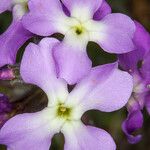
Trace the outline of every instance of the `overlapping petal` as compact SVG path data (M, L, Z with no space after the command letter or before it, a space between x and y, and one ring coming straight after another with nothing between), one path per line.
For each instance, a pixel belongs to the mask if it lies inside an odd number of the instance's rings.
M80 82L70 94L68 100L71 103L77 103L77 105L81 105L85 112L86 111L90 109L96 109L107 112L115 111L115 110L119 109L124 106L127 102L131 94L133 86L133 83L132 78L128 73L118 70L116 64L107 64L109 65L105 65L93 68L90 74Z
M96 0L92 1L92 2L91 4L91 0L65 0L61 1L63 2L65 6L69 9L70 12L72 17L82 18L82 20L86 20L92 18L94 14L98 9L101 5L102 4L102 0ZM80 10L82 10L82 13L80 13Z
M65 142L64 149L67 150L93 150L91 149L100 150L115 150L116 148L115 142L114 141L110 135L105 131L94 127L86 126L85 125L75 122L69 125L67 124L63 127L62 132L63 133L65 138Z
M37 85L38 86L44 90L48 96L50 100L53 100L50 102L54 102L57 99L65 99L65 98L67 94L67 87L66 83L62 80L58 80L57 77L56 71L57 67L53 58L53 54L52 50L55 45L58 44L59 41L55 39L51 38L45 38L38 45L31 43L28 45L25 51L21 64L21 75L25 82ZM59 97L60 95L61 97L61 98Z
M104 0L103 0L102 4L99 8L95 13L93 17L94 20L100 20L106 16L107 15L111 13L111 8L108 3Z
M92 63L88 56L86 52L87 38L83 39L79 37L67 35L65 39L58 45L54 48L54 55L59 68L59 77L63 78L70 84L74 84L78 82L80 80L86 75L87 75L90 70L92 66ZM73 38L74 37L76 38Z

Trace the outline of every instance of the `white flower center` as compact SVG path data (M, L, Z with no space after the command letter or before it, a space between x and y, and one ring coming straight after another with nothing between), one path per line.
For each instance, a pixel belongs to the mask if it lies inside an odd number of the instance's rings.
M52 130L59 133L66 125L69 125L75 122L81 122L81 118L84 112L83 112L81 107L77 105L72 103L62 102L59 101L59 100L54 104L50 105L46 108L47 110L45 114L45 116L49 122L49 126L50 130Z
M60 103L59 103L57 107L56 105L56 116L67 120L71 120L73 118L71 116L72 112L72 108L67 106L64 105L66 104Z

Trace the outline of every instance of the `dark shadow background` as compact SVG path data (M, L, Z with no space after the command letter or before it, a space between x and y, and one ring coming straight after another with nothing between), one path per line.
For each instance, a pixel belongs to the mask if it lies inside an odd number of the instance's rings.
M87 112L82 118L88 118L87 122L85 121L86 124L90 124L104 129L110 133L114 138L117 145L117 150L150 150L150 119L146 111L143 111L145 120L144 121L144 125L142 129L137 133L141 133L143 136L142 141L137 144L133 145L128 143L126 138L121 130L121 125L122 121L126 118L127 113L125 107L124 109L111 113L103 113L95 110ZM16 105L15 109L19 107L17 113L30 112L35 112L40 110L45 107L47 102L47 98L45 94L38 88L34 86L21 84L17 81L11 82L4 81L0 81L0 93L4 93L7 94L11 102L14 102L14 105ZM118 12L126 14L143 24L148 31L150 31L150 0L108 0L108 1L112 7L113 12ZM93 62L93 66L100 65L106 63L114 62L116 59L115 55L108 54L101 50L97 44L89 42L87 49L90 58ZM10 24L12 18L11 13L7 12L0 15L0 34L4 32ZM63 146L64 140L63 136L61 134L55 135L53 139L53 143L51 147L52 150L61 150ZM24 49L25 45L24 45L19 52L17 58L17 62L21 59ZM5 150L5 146L0 146L0 150ZM37 103L37 99L40 101Z

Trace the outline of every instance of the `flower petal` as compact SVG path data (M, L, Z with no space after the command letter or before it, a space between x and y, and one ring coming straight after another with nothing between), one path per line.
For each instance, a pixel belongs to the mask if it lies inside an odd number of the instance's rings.
M122 14L113 13L115 14L109 14L106 16L100 21L99 22L95 21L91 21L91 26L89 21L86 26L90 29L87 30L91 31L90 35L91 41L95 41L96 42L107 52L112 53L116 53L120 54L121 53L125 53L131 51L135 49L132 39L135 31L135 26L134 22L127 16Z
M141 128L143 124L143 116L140 110L135 110L137 111L129 112L127 119L123 122L122 127L122 128L128 139L129 143L133 144L137 143L141 140L142 136L141 135L133 136L132 133Z
M150 64L149 66L150 62L150 52L148 53L147 54L144 58L142 64L142 68L140 68L140 70L142 74L142 75L146 81L148 85L149 83L150 85Z
M75 36L71 35L73 36L67 34L65 38L62 43L61 43L54 48L54 55L57 63L59 67L58 71L59 73L59 77L63 78L64 79L70 84L74 84L76 83L86 75L87 75L90 70L92 66L92 64L90 60L87 55L86 50L87 42L87 38L84 39L84 37L82 38L78 37L72 38Z
M145 105L148 113L150 116L150 94L148 94L145 98Z
M138 65L137 67L139 60L140 62L141 55L138 54L141 54L141 50L136 50L138 49L135 50L128 53L122 54L118 56L119 60L119 64L123 70L130 72L133 72L137 71L138 67Z
M14 20L10 26L7 30L8 31L4 32L1 36L0 34L0 67L1 67L7 64L14 64L16 60L16 56L17 52L22 45L30 38L33 36L30 32L23 28L21 20Z
M136 30L133 41L134 41L135 44L137 48L138 49L140 50L144 53L138 54L142 56L146 54L150 49L150 35L148 31L146 31L146 30L141 24L136 21L134 21L136 26Z
M133 72L137 70L138 68L137 64L138 64L139 61L143 60L145 56L148 52L150 48L150 34L146 31L142 25L137 22L135 22L136 28L136 30L133 40L136 47L136 50L133 51L125 54L119 55L119 63L123 69L127 71L129 70ZM143 67L144 69L144 66Z
M29 11L30 10L28 14L23 17L23 23L25 27L26 28L30 31L36 34L43 36L47 36L52 34L58 32L64 33L66 31L66 27L64 22L63 22L66 17L64 13L63 14L62 6L59 0L45 0L44 3L40 0L32 0L28 2L29 7Z
M133 85L132 77L127 73L119 70L116 64L107 64L109 65L104 65L97 67L93 68L93 69L89 75L78 84L75 88L69 95L68 102L72 103L76 103L79 107L79 104L85 112L86 111L90 109L97 109L102 111L109 112L117 110L124 106L127 102L130 96L132 91Z
M107 15L111 13L111 8L108 3L104 0L103 0L102 4L99 8L95 13L93 19L96 20L100 20L106 16Z
M12 0L0 0L0 13L3 13L5 11L10 10L10 9L12 5Z
M49 98L53 103L56 99L65 99L66 96L68 92L67 91L67 85L63 80L59 79L57 79L56 69L55 62L52 55L53 55L52 49L59 41L55 39L51 38L44 38L38 45L31 43L28 45L25 51L21 64L21 75L25 82L37 85L45 91ZM60 95L61 97L61 98L59 97Z
M50 129L49 124L50 120L48 120L48 118L44 117L48 114L47 109L44 109L43 111L35 113L28 114L24 114L18 115L7 121L1 129L0 132L0 143L8 146L8 149L15 150L21 150L24 146L26 149L39 150L49 150L51 139L54 134Z
M102 0L95 0L91 2L91 0L64 0L62 1L64 4L69 10L71 14L72 15L70 16L83 20L81 21L86 20L93 17L94 14L101 5L102 4Z
M115 150L116 148L116 146L113 139L112 138L107 132L101 129L96 128L94 127L86 126L81 123L77 124L79 123L76 122L69 125L67 125L67 124L63 127L62 132L63 133L65 138L65 142L64 149L67 150L97 150L95 149L102 150Z

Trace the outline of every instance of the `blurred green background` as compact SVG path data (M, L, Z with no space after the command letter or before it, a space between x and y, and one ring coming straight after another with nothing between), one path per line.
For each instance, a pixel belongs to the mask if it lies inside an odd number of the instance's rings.
M110 133L114 138L117 145L117 150L150 150L150 119L146 111L143 111L145 120L144 121L144 125L142 129L137 133L141 133L143 136L142 141L137 144L133 145L129 144L125 136L121 130L121 125L122 121L126 118L127 113L125 107L124 109L111 113L104 113L97 111L90 111L85 114L83 118L87 117L89 121L85 123L87 123L104 129ZM10 101L15 102L16 106L20 109L17 113L28 112L35 112L42 109L46 106L47 100L46 95L39 88L29 85L25 85L21 83L17 80L9 82L7 81L0 81L0 91L8 95L10 99ZM120 12L128 15L134 19L142 23L149 32L150 30L150 0L108 0L112 8L113 12ZM94 43L90 42L87 49L89 57L93 62L93 66L100 65L106 63L114 62L117 59L115 55L111 55L106 53L99 48L99 46ZM10 24L12 18L11 13L7 12L0 15L0 34L4 32ZM57 150L62 149L63 144L64 140L62 135L56 135L53 139L53 143L50 149ZM24 45L18 54L17 59L19 61L22 55L24 49ZM5 150L5 146L0 146L0 150ZM40 100L37 104L37 97Z

